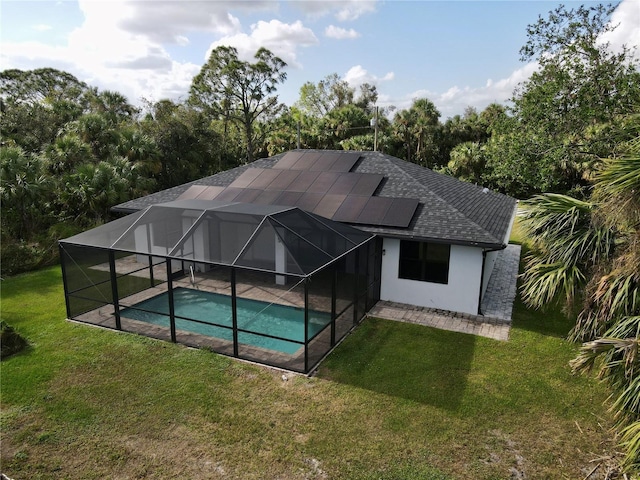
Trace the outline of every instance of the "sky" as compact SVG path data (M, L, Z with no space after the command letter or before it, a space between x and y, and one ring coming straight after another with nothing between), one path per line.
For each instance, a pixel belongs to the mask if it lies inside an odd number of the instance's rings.
M442 120L464 112L469 105L480 111L492 102L507 103L517 85L527 79L536 68L536 64L521 62L519 50L526 42L526 27L558 6L560 2L503 0L497 1L343 0L339 1L213 0L59 0L0 0L0 70L15 68L26 70L48 67L66 71L95 87L121 92L135 105L162 99L185 100L193 77L199 72L213 48L223 45L236 46L242 59L249 61L260 47L266 47L286 62L287 79L276 90L280 100L290 106L299 98L300 87L306 82L316 83L334 72L356 88L364 82L376 85L379 95L378 106L405 109L417 98L429 98L440 111ZM612 16L612 22L620 26L605 39L615 51L621 44L640 45L640 0L622 0ZM598 4L590 1L575 2L563 1L568 8Z

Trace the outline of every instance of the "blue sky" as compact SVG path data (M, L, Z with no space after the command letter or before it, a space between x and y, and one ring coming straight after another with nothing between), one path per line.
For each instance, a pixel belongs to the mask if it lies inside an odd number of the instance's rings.
M367 82L377 85L380 105L406 109L415 98L427 97L435 103L444 118L463 113L467 105L481 109L492 102L506 102L519 82L525 81L537 66L519 61L519 50L526 40L526 27L557 6L559 2L535 1L414 1L404 0L280 1L268 0L236 1L66 0L58 1L0 0L0 69L53 67L70 72L78 78L102 89L116 90L126 95L133 104L141 104L141 98L154 101L164 98L185 99L191 81L205 61L211 48L221 45L233 45L247 61L261 45L270 49L288 63L286 82L278 88L279 99L290 105L298 99L300 86L307 81L316 82L334 72L355 86ZM621 25L608 39L614 49L624 44L640 45L640 0L623 0L614 14L613 22ZM569 8L597 2L564 2Z

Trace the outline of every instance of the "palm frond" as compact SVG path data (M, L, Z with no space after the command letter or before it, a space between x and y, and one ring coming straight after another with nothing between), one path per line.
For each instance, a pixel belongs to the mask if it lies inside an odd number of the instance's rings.
M580 264L595 263L611 255L614 247L615 237L615 232L606 226L593 222L594 212L598 209L595 204L559 194L545 194L536 196L529 200L522 202L520 208L520 225L526 234L533 242L535 247L547 256L550 262L562 262Z
M597 188L601 189L610 195L619 196L633 195L640 196L640 155L631 155L622 156L614 159L605 159L602 168L596 175Z
M583 344L577 357L571 361L571 365L573 373L582 373L590 371L598 365L599 369L598 377L607 382L612 392L610 398L617 429L621 432L621 446L627 451L623 464L626 469L638 468L640 464L640 316L630 316L619 319L612 328L607 331L604 337Z
M627 471L640 471L640 420L638 420L625 427L621 432L621 441L620 445L624 448L626 454L622 462L622 467Z
M521 289L521 296L525 304L533 308L540 308L552 302L562 291L566 302L571 305L585 283L586 278L579 266L561 262L546 263L538 257L530 256L527 259L527 267L523 277L523 283Z
M636 267L632 267L627 270L613 268L599 278L595 277L588 285L585 303L569 336L573 341L587 341L605 335L605 331L617 323L621 317L631 317L640 314L640 275Z

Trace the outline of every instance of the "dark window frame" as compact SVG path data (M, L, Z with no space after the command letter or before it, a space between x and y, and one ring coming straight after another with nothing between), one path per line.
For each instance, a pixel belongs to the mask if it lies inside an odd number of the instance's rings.
M403 279L448 285L450 263L451 245L435 243L406 240L400 240L398 278Z

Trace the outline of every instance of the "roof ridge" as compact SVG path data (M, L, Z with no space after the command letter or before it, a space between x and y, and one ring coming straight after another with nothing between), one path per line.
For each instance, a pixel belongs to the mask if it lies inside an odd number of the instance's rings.
M498 243L504 244L503 239L497 239L494 234L478 223L456 207L446 200L427 185L424 184L415 178L400 165L397 165L394 159L405 164L428 170L437 175L445 175L426 167L394 157L388 156L393 165L409 176L422 187L427 189L431 194L435 196L466 219L468 221L487 234ZM462 181L453 177L449 177L461 183Z

